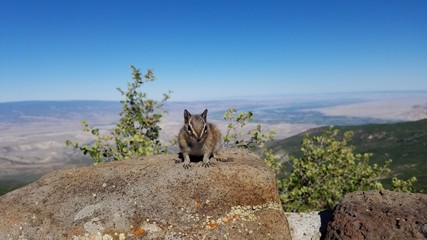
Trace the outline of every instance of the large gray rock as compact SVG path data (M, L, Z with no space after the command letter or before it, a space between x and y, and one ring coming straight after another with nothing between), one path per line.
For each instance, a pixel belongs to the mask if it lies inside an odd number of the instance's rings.
M366 192L358 191L346 195L334 209L332 220L328 225L327 231L325 239L421 239L427 239L427 194L404 193L389 191L372 191Z
M228 150L223 153L232 162L214 162L210 168L200 167L201 163L196 163L188 170L175 163L176 155L165 155L146 157L142 159L117 162L59 171L48 174L32 184L0 197L0 239L158 239L290 239L288 224L280 203L274 176L255 155L238 150Z

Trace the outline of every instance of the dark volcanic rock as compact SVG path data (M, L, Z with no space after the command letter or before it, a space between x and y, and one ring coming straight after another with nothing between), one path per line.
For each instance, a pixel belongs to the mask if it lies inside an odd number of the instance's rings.
M328 225L327 231L325 239L427 239L427 194L404 193L389 191L374 191L364 192L360 191L347 194L334 209L332 221Z
M142 159L117 162L54 172L25 187L0 197L0 239L163 239L291 239L287 221L281 207L274 176L255 155L237 150L228 150L223 153L232 162L214 162L210 168L200 167L201 163L194 163L191 169L187 170L180 164L175 164L176 155L165 155L146 157Z

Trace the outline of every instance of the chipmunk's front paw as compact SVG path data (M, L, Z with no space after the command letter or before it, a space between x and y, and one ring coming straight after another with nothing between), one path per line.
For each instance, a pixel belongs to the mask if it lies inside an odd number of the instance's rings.
M209 162L203 162L202 165L202 167L210 167L211 165L211 163Z
M189 163L184 163L183 165L184 169L189 169L191 166L191 164Z

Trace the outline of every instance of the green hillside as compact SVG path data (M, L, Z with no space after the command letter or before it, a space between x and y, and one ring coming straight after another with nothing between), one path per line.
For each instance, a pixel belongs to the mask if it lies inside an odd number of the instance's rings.
M12 176L1 178L0 179L0 196L5 194L16 189L26 185L36 180L42 176L42 174L21 174L19 175Z
M415 186L427 193L427 119L417 121L387 124L372 124L356 126L337 126L341 133L351 130L354 134L351 145L355 146L355 153L364 153L368 152L373 154L371 161L373 163L383 164L388 158L394 160L390 166L392 170L391 176L398 176L399 178L406 179L412 176L416 176L418 181ZM305 134L319 134L325 127L310 130L306 132L286 139L273 142L270 146L275 153L287 154L299 157L301 153L299 149L301 145L302 139ZM387 185L391 180L386 180L383 184Z

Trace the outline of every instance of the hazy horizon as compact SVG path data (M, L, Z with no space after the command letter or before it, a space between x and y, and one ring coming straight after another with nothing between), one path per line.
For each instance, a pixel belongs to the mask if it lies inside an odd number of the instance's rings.
M224 101L234 101L257 100L270 100L286 98L305 98L330 97L342 97L360 95L371 95L398 94L408 94L427 93L427 89L425 90L399 90L379 91L375 91L337 92L313 93L295 93L283 94L261 95L245 95L224 97L220 98L204 99L175 100L172 92L171 94L171 98L166 101L172 103L189 102L201 102ZM0 104L5 103L33 102L68 102L66 101L75 102L83 102L87 101L102 102L115 102L119 103L123 98L114 100L112 99L108 100L98 99L41 99L43 100L26 99L11 101L0 101ZM148 92L148 98L156 100L160 100L160 98L152 97Z

